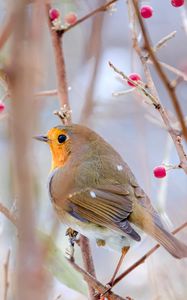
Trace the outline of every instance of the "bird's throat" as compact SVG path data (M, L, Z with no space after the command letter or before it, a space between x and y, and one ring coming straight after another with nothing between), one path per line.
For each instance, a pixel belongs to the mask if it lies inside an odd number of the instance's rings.
M55 147L50 147L51 153L52 153L52 157L51 170L52 170L59 167L63 167L67 160L69 155L67 151L64 151L66 150L61 148Z

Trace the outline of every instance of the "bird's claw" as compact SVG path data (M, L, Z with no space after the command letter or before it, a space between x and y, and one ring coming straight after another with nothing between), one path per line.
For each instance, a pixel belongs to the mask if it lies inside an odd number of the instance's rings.
M68 260L72 260L73 262L74 258L74 245L71 245L70 243L69 248L68 246L65 250L65 256Z

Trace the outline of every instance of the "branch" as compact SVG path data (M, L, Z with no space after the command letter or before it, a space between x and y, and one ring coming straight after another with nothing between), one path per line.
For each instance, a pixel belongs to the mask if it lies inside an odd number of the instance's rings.
M143 263L144 263L146 259L150 256L159 248L161 247L159 246L161 245L157 244L155 246L150 249L147 253L132 265L125 271L114 280L113 286L115 285L130 273L137 267ZM174 235L186 227L187 227L187 222L186 222L177 228L172 232Z
M13 14L10 14L10 17L6 16L6 21L4 26L0 34L0 49L2 48L10 36L12 32L12 30L14 23L14 18Z
M62 42L60 36L58 32L52 29L52 26L51 21L49 17L49 12L51 8L51 4L46 4L46 17L48 21L48 25L52 40L52 44L53 46L55 59L57 76L57 80L58 92L60 107L62 107L65 105L69 108L68 90L66 73L64 56L63 51L63 47Z
M45 97L50 96L54 96L58 95L58 90L56 89L52 90L48 90L35 93L35 97L44 97L47 96Z
M150 43L150 38L149 40L148 34L141 16L140 14L137 0L132 0L134 7L140 26L144 39L144 44L145 42L144 48L147 50L160 78L162 81L171 99L176 113L181 124L181 127L183 131L183 134L187 142L187 130L183 117L182 111L177 97L175 91L174 87L171 85L158 60Z
M91 254L91 250L90 246L89 241L87 238L82 235L80 237L80 244L79 244L81 249L84 266L87 272L95 278L96 278L96 275L94 267L93 259ZM91 285L88 285L90 295L90 299L92 300L96 300L98 299L95 295L94 297L95 291Z
M104 294L106 290L106 287L97 280L87 272L85 271L74 262L70 260L68 260L72 267L80 273L81 273L85 281L96 291L98 291L99 294ZM131 298L125 298L125 299L117 295L110 291L109 291L108 295L109 293L110 300L128 300Z
M104 12L108 10L112 5L113 4L119 0L112 0L107 3L99 7L83 17L77 20L77 22L67 27L57 31L62 35L66 32L70 30L86 20L100 12Z
M0 211L11 223L17 227L17 220L11 211L1 203L0 204Z
M179 167L183 169L186 174L187 174L187 156L184 151L184 149L182 143L182 138L176 134L176 133L175 129L173 129L170 123L167 113L164 108L156 97L152 95L149 91L140 84L135 81L132 80L126 75L121 71L114 66L110 61L109 65L112 69L126 80L130 81L135 87L145 94L145 96L149 98L154 106L159 112L166 127L175 145L180 161ZM152 79L153 78L149 77L149 84L152 84ZM146 67L145 64L144 62L144 67ZM147 76L149 76L148 73L147 71Z

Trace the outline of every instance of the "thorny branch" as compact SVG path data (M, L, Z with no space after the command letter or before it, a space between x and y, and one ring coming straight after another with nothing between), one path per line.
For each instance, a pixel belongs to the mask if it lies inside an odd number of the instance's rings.
M145 96L149 98L154 106L159 112L173 141L175 145L180 161L179 167L183 169L186 174L187 174L187 157L184 151L184 149L182 143L182 138L176 134L175 130L173 129L171 125L167 114L164 108L159 101L157 97L156 97L147 90L143 85L131 80L131 79L121 71L114 66L110 61L109 65L112 69L126 80L129 81L134 84L135 87L145 94ZM147 71L147 76L149 76L149 81L148 86L152 85L152 79ZM146 67L145 63L143 67ZM150 70L145 69L148 71Z
M175 88L171 85L158 60L152 48L148 34L143 21L140 14L137 0L132 0L135 10L139 23L143 36L145 45L144 46L144 47L148 52L153 63L159 75L159 76L163 83L171 99L176 113L180 122L184 137L186 137L185 138L187 142L187 131L186 124L185 124L182 112L177 96L175 92Z
M132 35L133 47L139 57L142 64L147 81L148 88L149 88L152 96L155 100L157 104L156 107L153 101L153 104L160 114L165 125L172 139L174 144L180 160L180 164L179 165L184 171L187 175L187 157L182 144L182 139L171 125L167 112L163 106L159 98L157 91L153 82L149 68L147 64L147 57L145 58L142 53L142 51L138 43L138 39L135 25L136 17L134 10L130 1L128 1L129 20L132 25L133 25L131 31L132 31ZM164 38L159 42L158 41L157 45L163 45L164 40L165 41L169 39L167 38L172 36L170 33L170 35ZM144 94L147 96L152 100L149 95ZM150 53L148 53L148 58L150 55ZM137 88L139 88L138 85Z

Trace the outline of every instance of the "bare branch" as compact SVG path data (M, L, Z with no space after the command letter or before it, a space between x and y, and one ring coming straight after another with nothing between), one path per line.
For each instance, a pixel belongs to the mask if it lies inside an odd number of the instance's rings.
M13 214L12 214L10 210L1 203L0 204L0 212L5 215L8 220L14 225L17 227L17 220Z
M117 73L122 76L122 78L131 82L136 86L136 88L143 92L145 96L149 98L154 106L159 112L166 127L174 143L180 160L180 164L179 165L184 171L187 175L187 156L184 150L182 143L182 138L176 134L176 133L175 129L171 126L169 118L164 108L156 97L152 95L149 91L135 81L133 81L126 75L121 71L114 66L111 62L109 62L109 66ZM150 84L152 84L152 79L150 76L149 79ZM145 64L144 62L144 66L145 68ZM148 71L147 74L148 76Z
M148 52L159 75L171 99L176 113L181 124L181 127L183 131L183 134L187 142L187 129L184 120L181 108L173 86L171 86L170 82L167 77L157 59L150 43L150 38L149 40L148 34L141 16L140 14L137 0L132 0L135 10L138 19L142 32L144 39L144 43L145 43L144 47Z
M89 285L93 287L93 289L99 293L100 294L104 294L106 290L106 287L97 280L87 272L85 271L74 262L69 260L68 260L75 270L76 270L80 273L81 273L84 279ZM117 295L112 292L109 292L109 294L110 300L128 300L128 298L125 298L125 299Z
M95 278L96 278L96 275L93 260L91 253L91 248L88 239L82 235L80 237L80 242L79 244L81 249L84 266L86 271ZM91 285L88 285L89 289L90 297L91 300L97 300L98 298L94 295L95 293L95 291Z
M77 22L72 25L69 26L60 30L59 31L60 34L63 34L68 31L75 27L86 20L100 12L104 12L108 10L114 3L118 1L119 0L112 0L110 1L96 9L91 12L78 20L77 21Z
M113 286L114 286L118 283L125 277L130 273L136 268L140 265L145 262L145 260L155 252L160 246L159 244L158 244L153 247L143 256L138 260L131 266L125 271L114 280L114 282ZM186 222L177 228L172 232L174 235L185 228L186 226L187 228L187 222Z
M58 92L60 106L62 107L65 105L69 106L68 90L67 83L66 73L64 56L63 51L63 45L59 33L52 29L52 26L51 21L49 17L49 12L51 8L51 4L46 4L46 16L48 23L48 25L51 36L55 59L56 67L57 78Z

